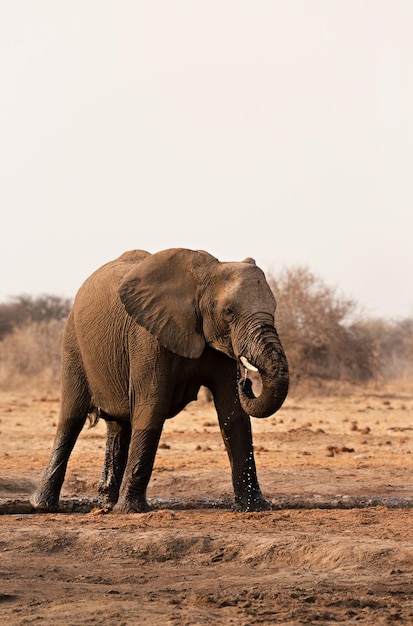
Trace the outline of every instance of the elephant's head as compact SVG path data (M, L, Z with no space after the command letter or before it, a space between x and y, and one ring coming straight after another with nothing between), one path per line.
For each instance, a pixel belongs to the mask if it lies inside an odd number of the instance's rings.
M170 249L148 256L138 264L126 275L119 288L120 297L127 311L137 323L145 328L158 339L161 344L176 354L189 358L200 358L206 344L238 361L240 372L244 367L259 372L262 383L262 393L255 398L250 380L239 376L239 393L241 405L247 414L257 417L268 417L280 408L287 394L289 379L287 360L274 325L275 299L262 271L256 265L252 258L239 263L223 263L205 252L182 249Z

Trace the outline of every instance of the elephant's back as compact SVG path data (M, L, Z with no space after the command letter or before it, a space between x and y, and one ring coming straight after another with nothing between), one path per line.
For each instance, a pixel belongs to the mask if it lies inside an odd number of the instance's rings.
M124 253L114 260L111 261L102 266L94 272L86 279L77 292L73 308L75 312L75 316L78 317L81 311L93 311L97 308L104 308L109 309L117 304L123 307L119 298L118 289L120 283L130 270L151 254L143 250L132 250Z
M138 264L147 257L152 255L148 252L143 250L138 249L125 252L115 259L108 262L93 272L85 281L79 289L78 294L91 282L94 283L99 284L99 282L114 281L118 278L118 282L131 270L134 265Z

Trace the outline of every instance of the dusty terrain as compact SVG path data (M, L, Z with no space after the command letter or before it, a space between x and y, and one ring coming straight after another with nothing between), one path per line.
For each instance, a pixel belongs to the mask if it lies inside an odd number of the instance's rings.
M265 513L237 514L230 511L232 492L229 467L212 405L200 402L194 403L165 426L148 495L156 510L142 515L104 514L89 503L81 512L43 515L31 513L26 501L46 462L54 434L59 405L57 394L0 393L0 507L1 511L0 610L2 624L134 624L364 624L413 623L413 394L405 391L389 393L375 389L339 397L289 398L279 413L270 419L253 421L257 468L262 489L274 509ZM94 429L84 429L72 455L62 496L64 506L77 501L72 498L94 498L103 459L105 427L101 422Z

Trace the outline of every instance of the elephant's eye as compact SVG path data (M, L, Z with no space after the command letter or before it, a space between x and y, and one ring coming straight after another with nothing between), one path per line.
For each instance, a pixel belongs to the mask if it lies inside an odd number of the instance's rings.
M225 318L227 321L231 321L234 317L234 310L230 307L225 307L223 311L223 314Z

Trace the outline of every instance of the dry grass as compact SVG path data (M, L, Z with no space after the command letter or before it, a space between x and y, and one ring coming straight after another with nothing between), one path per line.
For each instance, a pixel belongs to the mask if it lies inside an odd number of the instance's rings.
M5 390L16 389L24 386L32 388L41 388L46 387L54 389L58 388L60 381L61 342L64 322L56 320L50 320L41 322L30 322L16 328L0 342L0 389Z

